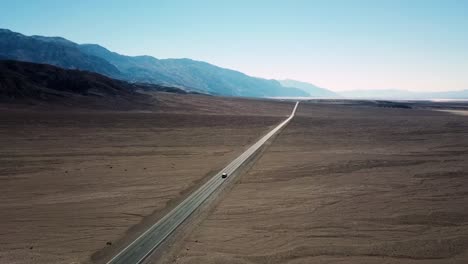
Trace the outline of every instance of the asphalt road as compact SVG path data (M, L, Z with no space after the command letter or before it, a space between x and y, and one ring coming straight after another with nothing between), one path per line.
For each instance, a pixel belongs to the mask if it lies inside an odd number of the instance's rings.
M229 177L239 168L269 139L288 123L294 116L299 103L297 101L290 116L276 127L264 136L222 170L215 175L203 185L189 196L176 207L157 222L130 244L113 257L107 264L122 264L141 263L181 224L221 185L228 179L222 179L222 173L227 173Z

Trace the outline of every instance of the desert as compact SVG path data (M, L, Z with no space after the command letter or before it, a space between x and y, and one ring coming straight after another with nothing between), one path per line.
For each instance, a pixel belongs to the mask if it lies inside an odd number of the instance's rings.
M159 93L152 98L158 102L151 111L122 111L62 108L53 111L36 106L32 109L7 106L0 113L0 182L1 214L0 237L0 263L83 263L97 261L144 231L146 227L160 217L209 177L228 163L255 140L281 121L290 110L292 104L261 100L212 98L207 96Z
M2 1L0 20L0 264L397 264L468 264L468 1L364 1L360 0L334 1L304 0L286 1L144 0L46 1Z
M303 102L298 109L297 115L281 133L250 171L241 178L238 183L211 214L185 240L179 252L171 259L172 263L458 263L466 263L468 259L468 216L466 208L468 201L468 120L463 116L429 110L390 108Z

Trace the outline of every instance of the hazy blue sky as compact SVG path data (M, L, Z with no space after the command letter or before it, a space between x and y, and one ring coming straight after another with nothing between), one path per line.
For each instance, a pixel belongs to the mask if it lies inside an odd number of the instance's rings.
M242 71L250 75L269 78L290 78L309 82L334 90L394 88L412 90L447 90L468 89L468 1L440 0L392 0L388 1L368 0L357 1L347 0L338 1L330 0L317 1L309 0L191 0L148 0L142 1L100 0L0 0L0 26L29 35L33 34L55 36L62 36L78 43L97 43L117 52L130 55L148 54L160 58L176 58L185 57L209 62L221 66Z

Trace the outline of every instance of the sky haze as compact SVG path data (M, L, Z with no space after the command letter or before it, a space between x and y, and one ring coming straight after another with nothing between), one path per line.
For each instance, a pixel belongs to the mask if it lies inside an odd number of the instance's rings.
M62 36L78 43L97 43L119 53L130 55L150 55L160 58L190 58L241 71L250 75L267 78L282 79L286 78L309 82L335 91L359 89L400 89L418 91L439 91L468 89L468 1L440 0L347 1L343 0L320 1L298 0L285 1L247 0L232 1L186 0L145 0L135 1L111 0L55 1L51 0L33 1L2 1L2 15L0 19L0 27L30 35Z

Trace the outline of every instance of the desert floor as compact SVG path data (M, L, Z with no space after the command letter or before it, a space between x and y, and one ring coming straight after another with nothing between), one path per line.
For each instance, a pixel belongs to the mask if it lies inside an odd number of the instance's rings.
M4 105L0 113L0 263L75 263L90 262L109 254L135 237L211 175L226 165L243 150L289 114L294 104L289 103L189 95L162 94L155 96L155 109L129 112L73 110L62 108L47 111L39 107L28 109Z
M180 251L171 259L176 263L377 263L468 263L468 117L436 111L301 103L296 116L248 173L244 175L213 211L184 241Z

